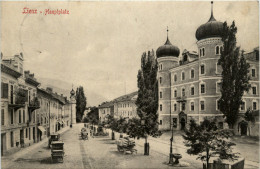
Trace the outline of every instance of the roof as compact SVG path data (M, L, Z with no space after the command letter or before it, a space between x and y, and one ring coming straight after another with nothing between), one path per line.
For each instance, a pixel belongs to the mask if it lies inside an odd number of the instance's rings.
M65 97L56 93L50 92L52 91L47 91L47 90L40 88L42 89L38 88L37 89L39 93L41 93L46 96L51 97L49 98L55 99L61 103L62 104L67 104L68 102Z
M136 99L135 95L136 97L138 95L138 91L134 91L136 92L132 92L132 93L121 96L113 100L115 102L119 102L126 101L135 100Z
M115 104L111 101L112 102L106 102L100 105L98 108L108 108L114 105Z

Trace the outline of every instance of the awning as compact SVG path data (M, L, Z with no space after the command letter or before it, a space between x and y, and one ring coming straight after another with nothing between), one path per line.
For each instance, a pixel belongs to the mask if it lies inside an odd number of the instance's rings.
M42 126L38 126L38 129L43 133L46 131L44 127Z

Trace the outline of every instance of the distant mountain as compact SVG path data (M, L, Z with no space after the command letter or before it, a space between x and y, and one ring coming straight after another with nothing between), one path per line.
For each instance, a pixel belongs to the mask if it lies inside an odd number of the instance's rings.
M53 88L53 92L57 92L58 94L62 94L68 98L70 97L70 93L72 86L73 85L69 83L61 80L46 78L42 78L38 77L37 79L41 84L40 88L44 88L49 87ZM103 102L109 100L104 97L94 92L84 88L87 99L87 107L92 106L97 106ZM75 86L74 89L75 90L76 90Z

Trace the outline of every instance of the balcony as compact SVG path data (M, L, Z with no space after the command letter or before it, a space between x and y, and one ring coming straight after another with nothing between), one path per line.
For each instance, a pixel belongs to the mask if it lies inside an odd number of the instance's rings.
M186 102L187 97L185 96L181 96L183 97L176 97L177 102Z
M10 109L11 108L12 108L16 110L25 106L25 102L27 101L27 94L26 90L21 89L17 89L15 92L15 96L13 93L10 98L11 100L8 105ZM15 103L14 100L14 95L15 97Z
M37 97L34 97L29 103L28 108L29 112L33 112L35 110L40 108L40 103Z

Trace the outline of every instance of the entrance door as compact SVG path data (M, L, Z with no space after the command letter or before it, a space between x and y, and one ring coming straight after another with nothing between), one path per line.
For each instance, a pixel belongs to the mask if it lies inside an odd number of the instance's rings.
M241 126L241 136L246 135L247 135L247 124L245 123L241 123L240 128Z
M185 128L185 119L183 117L181 120L181 130L184 130Z
M20 131L20 144L22 148L24 145L24 130L22 128Z
M35 138L36 140L35 135L35 127L33 127L33 140L35 144Z
M3 156L4 152L6 149L6 134L1 134L1 156Z

